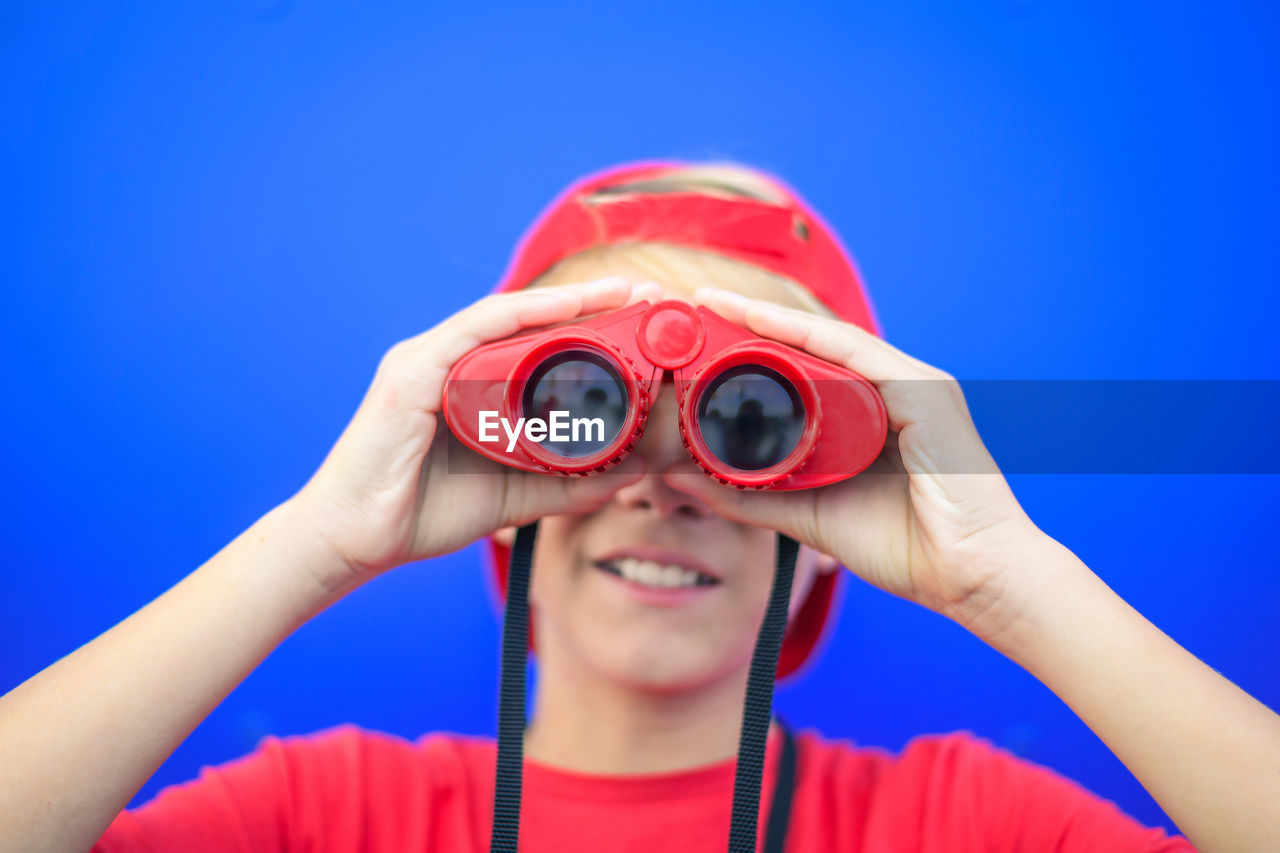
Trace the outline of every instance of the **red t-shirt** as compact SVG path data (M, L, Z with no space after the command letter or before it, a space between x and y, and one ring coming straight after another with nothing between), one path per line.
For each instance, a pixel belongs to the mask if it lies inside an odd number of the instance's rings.
M407 853L488 851L496 751L493 740L445 734L428 734L415 743L349 725L310 736L265 740L255 753L220 767L203 769L198 780L166 789L144 807L118 815L94 851L332 851L336 853ZM1052 771L1021 760L967 733L916 738L897 756L804 732L797 735L797 773L787 852L842 851L1042 851L1102 853L1106 851L1195 851L1185 839L1143 827L1116 807ZM733 759L692 770L634 776L593 775L565 771L527 760L525 765L520 848L523 853L586 851L710 853L727 849L735 764ZM782 737L775 729L768 741L760 821L763 828L774 785Z

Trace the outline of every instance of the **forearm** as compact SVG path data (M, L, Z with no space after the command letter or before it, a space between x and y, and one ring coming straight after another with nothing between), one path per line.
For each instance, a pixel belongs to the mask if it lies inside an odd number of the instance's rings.
M286 503L270 512L172 589L103 635L21 684L0 701L0 848L30 851L82 851L89 848L119 811L190 732L283 638L345 591L324 578L340 577L331 551L294 521L293 504Z
M1019 614L999 636L987 639L1048 686L1109 746L1193 843L1206 852L1267 850L1280 839L1280 717L1176 644L1118 596L1063 545L1040 533L1026 550L1026 562L1010 574L1024 581L1011 583L1003 598Z

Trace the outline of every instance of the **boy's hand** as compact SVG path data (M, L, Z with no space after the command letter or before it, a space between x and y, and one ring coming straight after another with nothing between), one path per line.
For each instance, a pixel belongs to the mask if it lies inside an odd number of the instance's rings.
M441 416L446 377L454 363L474 347L532 328L619 308L643 295L620 277L595 282L488 296L418 336L396 344L385 355L359 409L315 475L294 498L299 514L337 551L346 567L343 577L323 579L341 587L401 564L451 552L503 526L523 524L548 514L589 510L644 473L641 459L630 460L604 476L572 478L522 472L483 458L458 443L446 454L447 429Z
M855 371L876 385L887 407L890 432L882 455L860 475L819 489L788 491L742 491L717 484L691 465L667 469L666 478L670 486L695 495L725 517L779 530L839 560L867 582L947 615L988 639L1018 615L1007 593L1009 555L1023 548L1030 537L1044 537L1025 514L978 435L957 381L946 373L909 356L855 325L723 291L706 289L694 297L720 315L755 332Z

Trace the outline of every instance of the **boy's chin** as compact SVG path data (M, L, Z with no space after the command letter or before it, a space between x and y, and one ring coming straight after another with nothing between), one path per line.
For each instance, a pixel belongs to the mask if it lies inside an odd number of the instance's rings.
M691 648L681 649L670 644L656 643L647 647L623 649L616 645L597 662L605 677L638 691L665 694L688 692L711 686L744 667L748 661L739 661L739 656L707 648Z

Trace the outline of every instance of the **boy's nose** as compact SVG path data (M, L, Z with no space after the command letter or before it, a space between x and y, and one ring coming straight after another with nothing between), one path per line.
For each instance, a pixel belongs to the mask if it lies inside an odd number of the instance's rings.
M630 508L655 510L662 516L677 516L699 519L710 515L709 507L690 495L672 489L663 482L661 472L675 461L688 461L688 452L680 439L675 388L671 382L664 382L651 409L644 433L632 454L643 455L647 472L639 481L620 490L615 495L615 500Z

